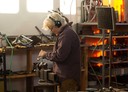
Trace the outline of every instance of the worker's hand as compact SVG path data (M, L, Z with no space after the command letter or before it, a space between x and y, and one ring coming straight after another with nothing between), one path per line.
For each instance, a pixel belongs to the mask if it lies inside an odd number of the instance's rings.
M38 61L45 56L47 52L43 50L41 50L38 55L37 60Z

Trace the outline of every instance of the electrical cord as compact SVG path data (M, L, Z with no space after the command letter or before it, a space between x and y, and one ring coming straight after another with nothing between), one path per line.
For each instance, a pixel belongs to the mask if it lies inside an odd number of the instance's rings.
M92 55L96 49L98 45L99 42L100 44L100 41L104 38L101 37L98 42L94 49L93 48Z
M102 86L102 85L95 71L89 61L89 66L90 66L94 74L98 81L100 85L101 88Z

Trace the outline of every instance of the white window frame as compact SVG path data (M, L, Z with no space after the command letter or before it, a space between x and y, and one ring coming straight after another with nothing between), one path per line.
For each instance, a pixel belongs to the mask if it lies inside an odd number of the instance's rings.
M46 13L50 10L53 10L53 0L27 0L27 5L26 3L27 7L27 11L30 12L35 13L33 12L38 13Z
M0 0L0 13L6 13L11 14L15 14L19 12L19 0Z

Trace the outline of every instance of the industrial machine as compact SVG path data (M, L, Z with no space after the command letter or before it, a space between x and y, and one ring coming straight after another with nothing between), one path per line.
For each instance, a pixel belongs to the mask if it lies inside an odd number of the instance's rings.
M48 64L45 62L42 61L38 63L34 63L34 67L33 72L34 70L39 78L39 82L38 80L39 85L41 83L57 83L58 81L57 75L51 70L53 69L48 68Z
M53 69L48 68L48 63L47 63L43 61L42 63L42 61L38 63L34 63L33 70L33 72L34 70L39 78L37 85L34 87L34 92L56 92L57 91L57 87L59 83L58 82L58 78L56 74L51 70Z

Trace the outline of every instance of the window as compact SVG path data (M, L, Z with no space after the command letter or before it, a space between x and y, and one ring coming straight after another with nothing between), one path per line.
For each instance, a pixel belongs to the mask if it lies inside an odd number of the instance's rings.
M18 13L19 11L19 0L0 0L0 13Z
M53 10L53 0L27 0L27 10L30 12L48 12L49 10Z
M76 14L76 0L60 0L60 11L64 13L65 14Z

